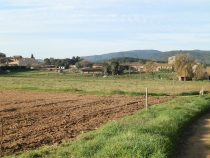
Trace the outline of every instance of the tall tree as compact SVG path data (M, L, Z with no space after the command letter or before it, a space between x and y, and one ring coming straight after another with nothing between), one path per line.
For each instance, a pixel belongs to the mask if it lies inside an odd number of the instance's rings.
M112 63L111 61L110 67L111 65L111 69L112 75L117 75L119 71L118 72L119 68L119 62L115 61L113 61Z
M31 58L34 59L35 59L34 55L32 54L31 53Z
M5 58L7 56L5 54L0 52L0 58Z
M104 75L108 76L109 75L111 74L111 68L109 64L108 63L104 63L103 65L103 69Z
M49 58L45 58L47 59L44 59L44 64L47 65L51 65L50 59Z
M199 65L195 65L194 76L196 80L202 80L206 78L207 78L206 66L202 64L197 64Z
M0 64L6 64L7 63L7 59L5 54L4 53L0 53Z
M150 61L151 62L147 62L145 65L146 72L150 73L154 73L156 70L156 64L154 62Z
M186 54L179 54L175 56L177 57L176 58L174 66L175 66L175 70L178 76L187 77L188 77L192 78L193 76L193 67L195 64L196 63L194 59L188 55Z

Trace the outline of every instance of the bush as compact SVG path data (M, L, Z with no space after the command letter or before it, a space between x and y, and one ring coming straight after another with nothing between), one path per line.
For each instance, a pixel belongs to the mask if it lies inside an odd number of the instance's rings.
M9 71L13 72L20 71L26 71L31 69L25 66L0 66L0 72L4 72L2 73Z

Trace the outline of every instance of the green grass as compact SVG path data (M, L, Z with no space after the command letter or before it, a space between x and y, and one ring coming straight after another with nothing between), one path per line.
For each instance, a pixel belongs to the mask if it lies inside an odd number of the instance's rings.
M40 157L47 158L118 158L163 158L172 157L175 152L177 143L178 143L182 132L190 123L201 115L201 114L210 110L210 97L180 97L176 99L158 106L151 106L148 111L141 110L132 116L126 117L120 120L111 122L107 124L95 131L80 135L76 140L69 143L64 143L58 146L46 147L20 155L19 158L36 158Z
M156 79L153 80L150 74L138 74L126 75L111 77L104 78L100 76L90 76L78 74L61 74L53 72L39 71L32 71L28 72L24 72L5 74L0 74L0 90L12 90L35 91L60 92L64 92L84 94L103 95L111 95L115 94L136 96L144 94L146 86L149 90L150 95L171 95L184 93L186 96L186 93L199 92L203 86L205 91L210 91L210 85L208 81L200 81L184 82L169 80L171 74L163 73L159 73L154 75ZM160 76L163 78L161 79L156 76ZM167 75L169 77L163 77Z

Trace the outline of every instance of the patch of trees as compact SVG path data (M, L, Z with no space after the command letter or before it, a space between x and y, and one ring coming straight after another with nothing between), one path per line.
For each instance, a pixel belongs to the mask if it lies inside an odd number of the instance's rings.
M154 74L156 71L156 63L151 61L152 62L147 62L145 65L145 70L147 73L151 73L154 80Z
M2 53L0 53L0 65L8 65L9 62L11 62L11 58L10 57L6 57L6 55Z
M66 68L67 68L71 65L74 65L81 60L80 57L76 56L78 57L73 57L70 59L71 58L61 59L48 58L44 59L44 64L47 65L55 65L56 67L63 66Z
M148 62L154 62L153 60L147 59L143 59L128 57L122 57L120 58L114 58L108 61L109 62L119 62L121 64L126 63L130 63L134 62L142 64L146 64ZM162 61L155 61L157 63L165 63Z
M202 64L197 64L199 65L196 65L194 72L194 78L197 80L202 80L208 78L208 75L206 71L206 66Z
M87 67L91 68L93 65L94 64L86 60L82 60L80 61L79 61L75 64L78 69Z
M32 54L31 53L31 58L34 59L35 59L34 55Z
M145 68L146 72L150 73L154 73L156 70L156 63L152 62L148 62L145 64Z
M0 53L0 58L5 58L6 56L6 54L2 53Z
M127 66L120 65L120 63L116 61L111 61L113 62L107 62L103 64L104 74L105 75L119 75L123 74L124 70L128 70L130 68Z
M6 54L2 53L0 53L0 64L6 64L7 60L8 60L6 56Z
M176 56L176 60L174 65L177 75L183 77L194 78L198 80L202 80L207 78L206 66L203 64L199 63L193 58L187 54L179 54L177 55Z
M0 66L0 72L5 72L10 71L14 72L21 71L26 71L31 69L25 66Z

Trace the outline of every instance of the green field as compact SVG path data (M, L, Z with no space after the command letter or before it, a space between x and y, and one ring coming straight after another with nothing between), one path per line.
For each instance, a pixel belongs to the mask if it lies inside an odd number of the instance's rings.
M38 150L25 153L17 157L24 158L82 158L103 158L110 157L117 158L115 157L124 158L162 158L173 157L175 153L177 145L180 139L180 135L187 125L202 114L210 110L210 97L180 97L176 99L158 106L153 106L147 111L142 110L136 113L135 115L124 118L118 121L114 121L107 124L101 128L95 131L80 135L76 140L69 143L64 143L58 146L55 145L50 147L43 147Z
M208 81L196 81L182 82L172 79L174 75L170 74L164 73L155 74L154 76L147 74L138 74L118 76L104 78L101 76L96 76L65 73L67 74L61 74L53 72L41 71L32 71L28 72L23 72L7 74L0 74L0 90L20 90L35 91L64 92L85 94L102 95L111 95L115 94L126 95L142 95L145 91L146 86L153 95L162 95L166 94L170 95L179 94L185 92L190 92L200 91L203 85L205 91L210 91L210 85Z

